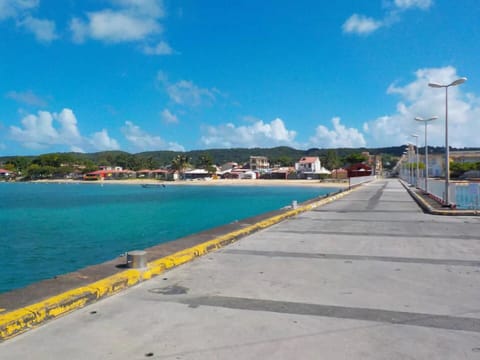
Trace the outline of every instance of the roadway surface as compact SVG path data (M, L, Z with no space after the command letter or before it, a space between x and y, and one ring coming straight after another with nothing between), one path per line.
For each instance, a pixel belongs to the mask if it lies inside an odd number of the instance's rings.
M248 236L229 246L165 273L155 278L0 344L0 359L298 359L480 359L480 218L471 216L434 216L423 213L397 180L377 180L338 200Z

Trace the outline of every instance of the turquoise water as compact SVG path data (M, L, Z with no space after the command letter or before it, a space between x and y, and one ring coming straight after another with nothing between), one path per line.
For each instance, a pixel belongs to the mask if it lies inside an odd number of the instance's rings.
M0 279L0 293L88 266L110 260L127 251L145 248L204 230L284 207L291 204L294 199L300 202L339 190L332 188L326 189L305 187L180 186L168 185L164 188L145 188L136 185L64 184L13 183L0 183L0 258L3 263Z

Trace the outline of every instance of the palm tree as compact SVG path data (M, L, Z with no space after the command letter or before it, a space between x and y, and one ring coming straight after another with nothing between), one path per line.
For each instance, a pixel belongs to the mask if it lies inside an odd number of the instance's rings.
M205 155L201 155L199 158L197 166L208 171L209 174L215 174L217 170L213 163L213 159L207 154Z
M186 168L190 166L189 162L190 160L189 156L183 155L178 155L172 160L171 165L172 169L178 171L180 175L180 178L183 178L184 172Z

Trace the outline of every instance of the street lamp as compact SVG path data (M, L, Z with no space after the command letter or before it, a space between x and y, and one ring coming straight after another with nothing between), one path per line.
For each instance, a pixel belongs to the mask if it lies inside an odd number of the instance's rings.
M448 88L452 86L456 86L461 84L468 80L465 76L454 81L449 84L429 83L428 86L435 88L445 88L445 194L444 198L445 206L450 206L449 197L449 179L450 175L449 158L448 132Z
M414 156L412 156L412 152L411 150L414 146L414 144L410 142L407 142L408 148L408 154L409 172L409 180L410 186L413 186L414 172L413 164L414 158Z
M415 134L411 134L410 136L414 137L416 142L415 143L415 155L416 167L415 186L418 187L419 169L419 163L418 144L418 139L419 135Z
M432 121L438 119L438 116L433 116L427 119L424 119L420 117L415 117L415 120L424 123L425 127L424 136L425 134L425 193L429 194L428 187L428 180L429 172L428 174L429 169L428 164L428 155L427 134L427 125L429 121Z

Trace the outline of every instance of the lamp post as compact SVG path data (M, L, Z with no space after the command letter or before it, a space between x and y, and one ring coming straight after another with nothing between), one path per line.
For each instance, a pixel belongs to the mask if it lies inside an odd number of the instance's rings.
M425 126L424 134L425 138L425 193L429 194L428 187L428 180L429 172L428 174L429 169L428 164L428 155L427 134L427 125L429 121L432 121L438 119L438 116L433 116L427 119L424 119L420 117L415 117L415 121L423 122Z
M415 134L411 134L411 136L415 138L415 155L416 169L415 182L415 186L418 187L419 171L419 163L418 144L418 139L419 135Z
M408 152L406 151L405 150L402 156L402 158L406 161L402 162L403 168L403 176L404 180L406 180L408 179L408 175L407 166L409 166L408 161Z
M409 182L410 186L413 186L414 171L413 168L413 162L414 156L413 158L411 149L413 148L414 144L410 142L407 143L408 147L408 155L409 173Z
M428 86L435 88L445 88L445 194L444 198L445 206L450 206L449 197L449 179L450 175L449 158L448 132L448 88L452 86L456 86L461 84L468 80L465 76L454 81L449 84L429 83Z

